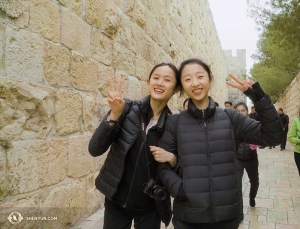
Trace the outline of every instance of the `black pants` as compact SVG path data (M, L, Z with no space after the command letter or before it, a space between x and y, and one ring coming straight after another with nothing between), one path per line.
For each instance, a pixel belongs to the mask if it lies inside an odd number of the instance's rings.
M300 177L300 153L294 152L294 156L295 162L296 164L298 169L299 175Z
M130 229L134 219L134 229L160 229L161 220L160 219L157 211L155 207L153 209L146 211L136 211L124 208L106 199L105 200L104 223L103 229Z
M285 149L286 144L287 140L287 138L288 130L285 130L284 133L284 137L282 142L280 146L281 149Z
M173 217L172 222L174 226L174 229L238 229L240 221L241 221L239 217L237 218L232 219L211 224L212 223L189 223L182 221L175 217Z
M244 169L245 169L249 178L250 182L250 187L249 198L254 198L256 197L259 186L259 178L258 167L259 165L258 158L255 159L246 161L244 161L237 159L238 177L238 181L241 189L242 191L242 180Z

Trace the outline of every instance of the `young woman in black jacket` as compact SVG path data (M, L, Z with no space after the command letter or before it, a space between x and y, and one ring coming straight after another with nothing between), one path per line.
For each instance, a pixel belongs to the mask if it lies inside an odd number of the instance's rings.
M102 121L92 137L89 144L89 151L91 155L95 157L103 154L110 148L107 157L95 182L96 186L105 196L104 229L130 229L133 220L136 229L159 229L162 220L166 225L170 222L172 214L171 209L171 203L169 200L169 212L163 212L163 215L159 213L154 198L159 199L163 199L164 189L159 186L154 190L154 184L148 182L150 179L155 177L157 172L156 161L161 162L165 162L172 166L176 165L176 157L171 153L165 151L158 147L160 139L164 129L166 119L170 115L170 111L167 105L168 101L175 93L179 91L178 82L176 78L178 70L173 64L164 63L154 66L147 82L150 90L150 94L141 100L135 101L121 98L121 82L119 78L117 88L113 87L111 80L109 80L110 91L109 92L108 103L111 109Z
M283 136L283 129L278 115L268 95L264 93L258 84L248 79L242 81L230 73L230 77L237 83L227 81L227 85L234 87L244 92L252 101L260 118L260 122L248 118L232 109L222 109L216 106L214 100L208 95L212 82L212 74L210 68L202 61L198 59L189 59L182 62L178 74L180 78L181 88L189 98L188 109L169 117L167 121L161 143L161 147L178 156L179 163L177 168L173 169L165 163L160 163L159 176L164 186L174 198L173 207L173 224L176 229L215 228L238 229L242 207L241 201L242 197L239 190L237 171L235 162L238 143L242 142L263 145L274 145L279 144Z

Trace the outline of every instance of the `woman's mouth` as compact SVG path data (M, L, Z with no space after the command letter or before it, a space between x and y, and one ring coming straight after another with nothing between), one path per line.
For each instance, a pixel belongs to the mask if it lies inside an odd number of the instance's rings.
M157 93L161 94L165 91L164 90L155 88L154 91Z
M197 95L201 94L202 90L203 89L196 89L192 91L193 93L193 94Z

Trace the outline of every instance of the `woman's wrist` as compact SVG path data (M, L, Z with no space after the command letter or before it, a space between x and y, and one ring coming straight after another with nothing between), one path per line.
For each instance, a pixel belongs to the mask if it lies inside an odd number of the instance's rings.
M169 153L171 154L171 157L168 163L169 163L171 167L175 167L177 163L177 158L173 153Z

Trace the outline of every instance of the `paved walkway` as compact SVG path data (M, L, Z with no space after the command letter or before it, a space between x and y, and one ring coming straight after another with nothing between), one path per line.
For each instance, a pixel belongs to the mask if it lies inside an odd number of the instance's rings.
M258 149L259 161L260 185L256 199L256 208L249 207L249 184L246 172L243 178L244 217L244 219L241 223L239 229L300 229L300 180L294 160L293 146L288 143L285 151L280 151L279 147L271 149L267 147L264 149ZM104 209L101 208L88 218L80 222L71 229L103 229L103 221ZM173 225L169 225L167 229L173 229ZM163 224L161 228L165 228Z

